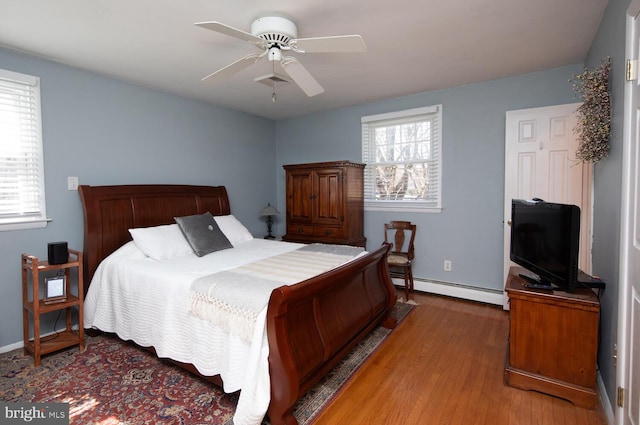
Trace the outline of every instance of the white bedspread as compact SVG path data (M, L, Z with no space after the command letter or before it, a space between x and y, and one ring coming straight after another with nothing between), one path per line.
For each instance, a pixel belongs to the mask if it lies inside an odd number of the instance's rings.
M130 241L103 261L96 271L85 300L84 326L115 333L122 339L131 340L142 346L153 346L159 356L194 365L200 373L207 376L220 375L224 383L224 392L242 390L234 417L234 425L260 424L268 408L270 397L270 384L268 366L268 345L266 331L266 307L257 315L255 327L250 342L188 312L191 282L201 277L295 250L304 245L259 239L254 239L230 249L216 252L203 257L189 256L160 261L147 257Z

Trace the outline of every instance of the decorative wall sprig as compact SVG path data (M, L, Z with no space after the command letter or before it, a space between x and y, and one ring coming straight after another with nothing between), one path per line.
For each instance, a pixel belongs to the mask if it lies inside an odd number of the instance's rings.
M579 146L576 152L576 156L580 161L595 163L608 156L611 121L611 108L609 88L609 77L611 69L611 61L608 56L598 68L592 70L585 68L583 72L574 76L573 81L573 90L580 95L583 103L578 109L578 122L574 129L579 139Z

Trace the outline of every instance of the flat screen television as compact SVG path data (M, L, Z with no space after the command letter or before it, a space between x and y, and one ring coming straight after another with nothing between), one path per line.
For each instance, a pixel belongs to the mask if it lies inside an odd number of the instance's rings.
M572 292L578 287L578 263L580 231L580 207L573 205L545 202L541 200L521 200L517 199L512 201L511 222L511 238L510 259L537 276L521 276L533 287L552 288L556 287L561 290Z

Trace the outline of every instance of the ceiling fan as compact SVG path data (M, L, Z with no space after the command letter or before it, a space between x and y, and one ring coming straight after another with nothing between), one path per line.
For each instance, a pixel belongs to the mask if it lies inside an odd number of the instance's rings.
M202 81L215 82L232 75L261 60L266 56L273 64L274 72L271 76L274 83L280 79L275 73L275 64L279 63L285 73L294 82L310 97L325 92L316 80L295 57L282 55L284 52L307 53L337 53L366 52L365 42L360 35L350 35L304 38L297 39L297 27L291 20L282 17L268 16L256 19L251 26L251 33L238 29L216 21L195 23L200 27L247 41L263 51L262 52L249 54L203 78Z

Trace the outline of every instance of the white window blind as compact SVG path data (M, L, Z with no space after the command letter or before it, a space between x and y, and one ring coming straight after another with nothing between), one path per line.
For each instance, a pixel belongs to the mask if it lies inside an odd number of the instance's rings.
M427 107L370 116L362 117L362 159L367 165L365 169L365 209L370 210L397 210L427 212L432 211L441 211L441 177L442 173L441 148L441 135L442 105Z
M10 230L22 228L44 227L46 223L46 214L44 188L44 171L42 141L39 78L0 69L0 230Z

